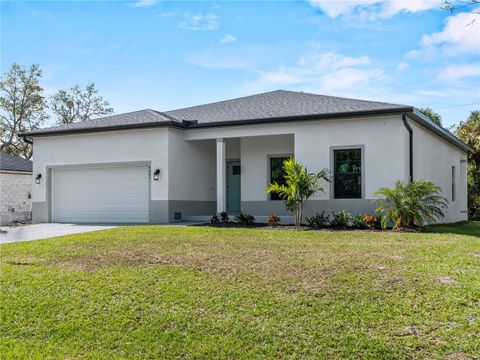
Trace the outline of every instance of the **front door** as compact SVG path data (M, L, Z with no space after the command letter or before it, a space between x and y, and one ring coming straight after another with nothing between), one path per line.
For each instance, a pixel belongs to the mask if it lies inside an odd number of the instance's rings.
M235 160L233 161L227 161L227 208L227 212L231 213L240 212L240 171L240 161Z

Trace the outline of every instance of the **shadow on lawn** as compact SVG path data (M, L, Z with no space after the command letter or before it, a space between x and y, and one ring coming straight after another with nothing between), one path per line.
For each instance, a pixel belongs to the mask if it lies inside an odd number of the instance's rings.
M480 221L463 221L458 223L450 224L440 224L431 226L426 229L430 232L441 233L448 233L471 236L480 237Z

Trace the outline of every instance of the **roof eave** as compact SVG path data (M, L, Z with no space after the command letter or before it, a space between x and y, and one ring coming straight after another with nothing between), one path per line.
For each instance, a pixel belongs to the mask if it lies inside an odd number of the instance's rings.
M90 128L49 131L38 133L25 132L18 135L28 142L32 138L36 137L101 132L123 130L159 127L170 127L182 129L195 129L246 125L277 123L283 122L317 120L324 120L340 118L347 118L367 116L372 116L407 113L411 118L441 137L465 151L472 153L473 149L449 132L441 127L435 124L424 115L413 107L408 106L388 109L322 114L314 114L306 115L269 118L259 118L240 120L224 121L205 123L193 123L189 125L182 124L177 121L151 122L147 123L109 126L98 128Z
M118 125L101 127L91 128L83 128L63 130L57 130L38 132L40 133L30 132L21 133L18 135L24 139L37 137L57 135L64 135L86 133L102 132L111 131L121 130L136 129L145 128L160 127L164 127L185 128L185 126L175 121L165 121L163 122L153 122L137 124Z
M188 127L190 129L214 127L233 126L238 125L261 124L296 121L319 120L324 120L340 118L347 118L367 116L372 116L394 114L399 114L405 112L412 111L413 107L405 107L403 108L397 108L378 110L359 111L349 112L327 113L319 114L301 115L269 118L251 119L203 123L194 124Z
M425 127L444 139L466 152L471 153L475 152L470 147L447 130L438 125L434 123L426 116L415 108L412 109L407 116L413 118L416 122Z

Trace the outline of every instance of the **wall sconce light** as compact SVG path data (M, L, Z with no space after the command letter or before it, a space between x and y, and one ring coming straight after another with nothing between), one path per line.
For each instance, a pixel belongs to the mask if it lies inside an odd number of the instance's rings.
M35 183L37 184L40 184L40 180L42 176L39 172L39 175L38 173L35 179Z
M159 180L160 170L161 169L156 169L153 175L153 180L157 181Z

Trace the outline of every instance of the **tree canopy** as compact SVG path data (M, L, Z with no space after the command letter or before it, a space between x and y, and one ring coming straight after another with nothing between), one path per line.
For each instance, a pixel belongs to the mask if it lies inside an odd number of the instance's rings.
M50 98L50 106L43 93L43 89L40 85L42 73L38 64L33 64L28 68L18 64L14 63L0 79L0 150L9 153L29 159L32 157L32 146L19 137L19 134L40 128L54 114L58 123L70 123L89 120L93 117L112 114L114 111L106 100L101 96L93 83L89 83L84 90L78 84L66 90L61 89Z
M114 111L106 100L99 94L99 90L95 88L94 83L89 83L84 90L78 84L68 89L61 89L51 98L51 109L54 115L56 116L58 124L68 124L76 122L85 121L91 119L92 117L112 114Z
M14 63L0 81L0 119L1 123L0 136L0 150L6 152L27 158L28 159L32 157L32 149L31 145L23 141L18 135L20 133L33 130L39 128L45 121L48 117L45 111L47 106L43 93L43 89L39 83L41 76L41 70L37 64L31 65L28 69L18 64Z
M456 135L470 147L473 149L473 153L470 153L468 157L468 175L467 179L468 191L468 199L469 217L472 219L480 220L480 110L476 110L471 112L471 113L467 120L460 123L456 130Z
M432 109L428 107L427 107L418 108L418 110L424 114L426 116L432 121L437 124L437 125L442 126L442 119L440 115Z

